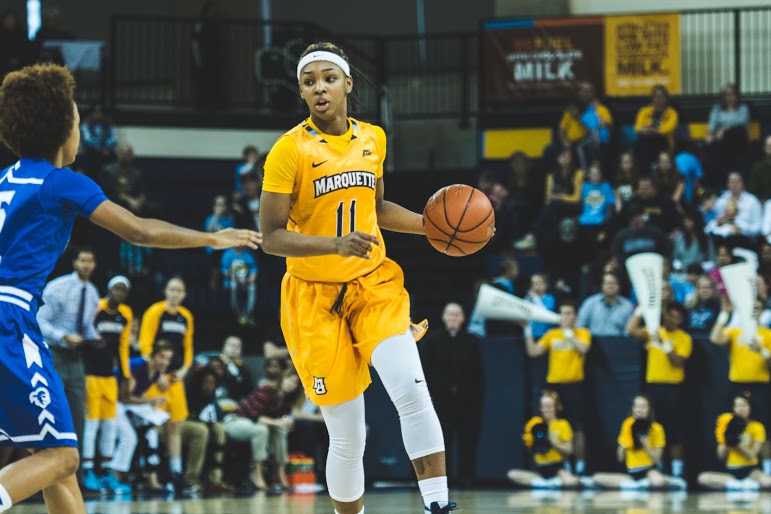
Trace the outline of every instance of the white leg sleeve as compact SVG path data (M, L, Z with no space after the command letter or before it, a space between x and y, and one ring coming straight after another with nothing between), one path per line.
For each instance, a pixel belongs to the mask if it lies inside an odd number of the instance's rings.
M431 401L416 344L409 330L406 334L389 338L380 343L373 352L371 359L376 370L399 414L404 445L411 460L444 451L445 448L441 426Z
M329 435L330 444L326 468L327 485L330 497L334 500L340 502L352 502L358 500L364 493L364 478L363 457L365 446L366 432L364 398L361 394L359 397L344 403L332 406L320 407Z
M118 414L115 420L116 431L118 442L113 452L113 459L110 466L113 470L125 473L129 471L138 442L138 438L135 430L128 418L121 404L118 404Z
M99 452L101 457L107 461L113 457L116 440L117 428L117 419L101 420L101 429L99 435Z
M82 452L82 456L84 460L94 460L96 449L96 439L100 424L100 420L90 420L86 419L84 425Z

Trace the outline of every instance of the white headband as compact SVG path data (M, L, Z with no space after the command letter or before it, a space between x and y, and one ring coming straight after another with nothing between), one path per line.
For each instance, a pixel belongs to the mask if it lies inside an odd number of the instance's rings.
M117 275L110 280L107 285L108 289L112 289L112 287L118 284L123 284L129 289L131 288L131 284L130 280L126 277L122 275Z
M350 66L343 58L336 54L326 51L314 51L302 58L298 64L297 69L297 78L299 83L302 70L305 66L313 62L322 61L327 61L337 65L343 70L346 76L350 76Z

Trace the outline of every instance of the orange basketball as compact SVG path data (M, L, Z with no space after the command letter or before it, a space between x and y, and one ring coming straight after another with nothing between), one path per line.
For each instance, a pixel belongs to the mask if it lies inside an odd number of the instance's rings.
M428 201L423 212L425 223L425 234L430 244L440 252L454 257L470 255L482 249L494 234L495 222L494 210L488 198L480 191L468 185L456 184L439 189Z

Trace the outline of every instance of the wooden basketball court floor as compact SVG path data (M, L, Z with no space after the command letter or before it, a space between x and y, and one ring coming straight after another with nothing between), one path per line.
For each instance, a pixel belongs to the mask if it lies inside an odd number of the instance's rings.
M583 514L643 514L676 513L771 513L771 493L702 493L574 492L487 490L453 492L452 497L461 507L457 514L512 513L555 514L579 512ZM333 514L327 495L290 494L279 496L269 496L259 493L249 497L225 497L194 499L158 499L127 501L112 500L108 501L93 500L87 501L87 513L95 514ZM390 490L367 492L366 514L420 514L421 497L413 490ZM11 509L8 514L43 514L47 511L42 503L26 502Z

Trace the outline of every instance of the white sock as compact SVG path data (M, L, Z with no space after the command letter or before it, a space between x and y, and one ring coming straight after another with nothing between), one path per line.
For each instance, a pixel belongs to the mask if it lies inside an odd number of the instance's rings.
M681 490L687 490L687 483L683 478L679 477L666 477L667 484L669 488Z
M576 474L580 474L579 475L583 473L585 469L585 461L582 459L578 459L580 460L576 460L576 463L575 468Z
M554 477L547 479L536 477L531 482L531 487L535 488L548 489L558 489L562 487L562 480L558 477Z
M643 490L648 490L650 483L647 477L639 480L626 480L620 484L620 489L623 491L637 490L638 491Z
M447 476L426 479L418 481L418 484L426 506L430 507L432 503L437 502L440 507L446 506L449 502L449 494L447 480Z
M736 480L738 479L731 479L726 482L726 489L733 491L759 491L759 483L752 479Z
M182 460L181 456L176 458L170 458L169 461L170 471L174 474L181 474L182 472Z
M771 459L763 459L762 464L763 473L769 475L771 475Z
M677 459L673 459L671 463L672 475L676 477L680 477L683 475L684 465L683 460ZM771 461L769 461L769 465L771 468ZM765 465L765 460L764 463Z
M6 489L0 483L0 512L6 511L12 507L12 501L10 496Z
M566 471L572 475L573 474L573 466L570 461L565 461L564 464L564 468Z

